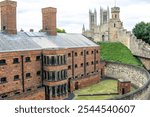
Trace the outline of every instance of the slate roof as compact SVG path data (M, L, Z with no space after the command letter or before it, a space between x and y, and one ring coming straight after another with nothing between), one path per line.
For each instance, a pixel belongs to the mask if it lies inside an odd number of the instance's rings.
M99 46L93 42L82 35L80 34L72 34L62 33L58 33L57 36L50 36L46 34L48 33L42 32L18 32L17 35L3 34L5 33L0 32L0 52L20 51L29 50L49 49L69 48L73 48L84 47Z

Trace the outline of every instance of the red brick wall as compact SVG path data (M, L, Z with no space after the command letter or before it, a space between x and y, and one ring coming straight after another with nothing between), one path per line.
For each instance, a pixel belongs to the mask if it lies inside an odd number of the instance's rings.
M50 7L48 8L43 8L42 11L43 25L43 31L47 31L50 35L56 35L57 34L56 29L56 15L57 9L55 8Z
M35 91L33 91L29 93L25 93L21 95L12 97L11 100L45 100L45 92L44 87L43 89L39 89Z
M94 75L96 76L92 76L85 78L72 80L71 83L71 91L75 91L75 83L78 82L78 89L82 89L82 88L98 83L100 80L99 75Z
M90 63L89 64L86 68L86 73L90 73L94 71L94 65L91 64L92 61L94 61L94 54L91 54L91 52L95 50L95 49L99 51L99 48L100 47L89 47L87 48L82 48L68 49L68 50L67 52L72 54L72 53L72 51L75 53L77 53L77 56L74 56L74 65L76 64L79 66L76 68L74 68L74 76L78 76L82 74L84 74L84 67L81 67L81 63L85 64L84 63L84 56L85 55L81 56L81 52L85 52L83 51L85 50L89 52L89 55L86 55L86 62ZM71 69L69 70L68 71L68 78L71 78L73 73L72 74L72 55L71 56L71 57L68 57L68 66L71 65ZM98 62L98 64L96 64L96 70L100 70L99 67L100 69L99 63L100 65L100 53L98 52L96 55L96 59Z
M26 52L24 55L24 60L25 58L25 57L29 57L31 58L31 62L24 62L24 69L25 83L25 88L28 88L39 85L42 83L42 80L40 76L37 76L37 71L41 71L41 61L36 61L36 56L40 56L41 55L41 51L29 51L30 52ZM30 78L26 78L26 73L31 73L31 77Z
M73 79L72 68L72 57L67 57L67 63L66 65L54 66L44 66L44 70L52 71L55 70L55 71L64 69L68 69L68 66L71 65L71 70L68 70L68 77L66 80L55 82L44 82L46 86L51 86L64 84L64 83L68 84L68 79L72 77L71 84L71 91L75 91L75 82L77 81L79 84L79 88L82 88L90 85L99 82L100 78L100 60L99 47L90 47L88 48L78 48L70 49L50 50L46 50L28 51L12 52L0 53L0 60L5 59L7 64L5 65L0 65L0 78L5 77L6 77L8 82L3 84L0 84L0 95L2 94L6 94L9 96L13 96L16 91L19 91L22 95L22 67L21 56L23 56L24 66L24 83L25 93L30 93L26 91L28 90L27 89L31 88L31 92L34 90L39 90L36 88L42 84L42 80L40 76L37 76L37 71L41 71L41 61L36 61L36 56L40 56L42 52L44 56L45 55L58 55L63 54L67 56L68 56L68 53L72 53L73 50L74 54L77 53L77 56L74 56L74 65L76 64L79 66L76 68L74 68L74 77ZM84 56L81 56L81 52L85 50L89 52L89 53L86 57L86 62L89 62L89 64L86 68L86 73L90 73L89 74L81 77L81 74L84 74L84 67L81 67L81 63L84 63ZM91 52L95 50L99 52L97 53L96 54L96 61L98 61L98 65L97 63L95 71L94 70L94 65L91 64L92 61L94 61L94 54ZM19 58L19 63L17 64L13 64L13 58ZM18 81L14 81L14 76L19 74L20 78ZM31 58L31 62L25 62L25 57L29 57ZM26 73L31 73L31 77L30 78L26 78ZM35 97L28 98L31 96L28 96L24 99L35 99L36 95ZM60 99L64 99L64 95L63 97L59 97ZM76 79L75 76L79 76ZM40 96L40 93L36 94Z
M16 24L16 9L17 3L14 1L9 1L5 2L7 1L2 1L1 3L0 1L1 16L1 24L2 28L1 28L3 31L3 26L5 26L6 30L7 33L12 34L16 34L17 33Z
M121 94L125 94L130 92L131 90L131 82L130 81L128 82L122 82L118 81L118 93ZM124 90L124 91L123 92L123 90Z
M21 93L23 89L22 84L22 66L21 57L23 54L24 62L24 81L25 91L29 88L34 89L38 86L41 85L42 81L41 83L42 80L40 76L37 76L37 71L41 71L41 63L40 61L36 61L36 56L40 55L41 53L41 51L25 51L21 52L16 52L0 53L0 60L3 59L7 60L6 61L6 65L0 65L0 78L5 77L6 77L8 82L3 84L0 84L0 94L5 93L9 95L10 91L11 92L19 91ZM19 63L15 64L13 64L13 58L19 58ZM25 62L25 57L29 57L31 58L31 62ZM14 77L15 75L19 75L19 79L20 80L14 81ZM27 79L26 77L26 73L29 73L27 72L31 73L31 77ZM15 95L13 94L11 93L11 95Z

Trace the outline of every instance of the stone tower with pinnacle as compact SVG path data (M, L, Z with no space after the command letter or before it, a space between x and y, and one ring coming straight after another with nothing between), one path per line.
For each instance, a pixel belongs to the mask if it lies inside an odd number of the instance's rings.
M109 11L109 7L107 7L107 10L104 10L101 6L100 9L100 25L102 25L106 23L108 23L108 22L110 18Z
M94 13L90 10L89 11L89 26L90 30L94 31L95 26L97 26L97 12L95 8Z
M120 8L115 6L111 8L111 13L112 17L109 21L109 26L108 24L109 28L109 40L112 41L117 41L118 37L117 34L120 29L123 28L123 24L120 19Z

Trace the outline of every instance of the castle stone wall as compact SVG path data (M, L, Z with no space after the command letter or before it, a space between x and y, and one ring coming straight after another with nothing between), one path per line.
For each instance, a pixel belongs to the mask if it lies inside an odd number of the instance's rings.
M133 35L131 35L130 42L130 49L134 55L140 56L146 58L150 58L150 45L147 43L146 43L140 39L138 39Z
M123 29L118 30L117 35L117 41L118 41L125 45L126 46L130 49L130 38L131 32L127 31L128 30L121 28Z
M132 100L136 99L134 100L138 100L141 99L139 100L149 99L150 93L149 94L150 90L150 75L146 70L142 68L129 65L117 63L107 62L106 66L105 67L105 76L108 77L112 77L118 79L125 79L129 81L131 81L131 83L139 87L138 89L134 91L124 95L120 96L119 96L113 99L123 99Z
M139 60L140 58L140 60L144 65L146 69L150 72L150 59L140 57Z

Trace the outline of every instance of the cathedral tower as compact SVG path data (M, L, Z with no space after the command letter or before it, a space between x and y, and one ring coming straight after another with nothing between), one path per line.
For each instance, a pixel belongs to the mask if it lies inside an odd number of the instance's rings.
M94 12L93 14L91 10L89 10L89 27L91 31L94 31L94 27L97 26L97 12L95 8Z
M100 25L102 25L108 23L110 17L109 12L109 7L107 7L107 10L104 10L104 9L100 7Z
M17 2L9 0L5 0L5 1L0 2L0 28L2 32L5 32L9 34L15 34L17 33L16 24L16 12Z
M110 18L110 14L109 7L107 7L107 24Z

